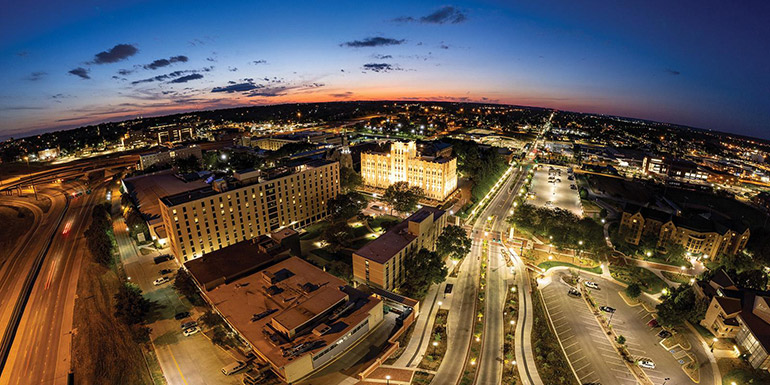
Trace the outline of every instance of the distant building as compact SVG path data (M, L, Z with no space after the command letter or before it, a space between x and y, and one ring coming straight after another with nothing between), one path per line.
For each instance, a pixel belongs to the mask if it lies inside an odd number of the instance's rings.
M703 214L684 217L649 207L627 204L622 214L620 226L620 230L626 242L638 245L642 237L646 235L656 237L658 247L665 248L667 244L673 242L681 244L688 252L695 254L704 254L714 258L722 254L733 255L745 248L750 235L749 228L744 223L723 218L717 218L716 215Z
M200 160L202 157L202 152L200 147L196 145L185 147L179 147L168 150L164 150L156 152L140 155L138 166L138 170L145 170L154 165L167 165L178 158L182 159L194 156Z
M447 223L447 216L445 211L430 207L423 207L406 219L379 237L353 253L353 269L354 279L358 282L391 291L403 284L405 276L404 265L404 260L421 249L435 250L435 242Z
M690 182L706 182L709 176L709 172L692 162L680 159L674 159L666 157L645 157L643 161L643 169L645 173L660 176L664 176L678 179Z
M58 148L48 148L50 149L46 149L38 151L38 160L41 161L48 161L53 160L59 157L60 152Z
M411 186L421 187L429 199L443 201L454 192L457 186L457 173L456 158L449 155L452 147L440 149L435 156L426 155L419 153L415 142L391 142L389 152L370 151L361 153L361 175L365 184L372 187L385 189L396 182L405 181Z
M694 287L698 296L709 298L710 302L705 316L700 324L719 338L734 338L742 353L747 354L747 360L755 369L770 370L770 305L770 292L738 288L724 271L720 270L709 282L700 282Z
M153 127L149 129L150 133L157 139L157 144L161 145L167 143L176 144L185 141L194 139L195 135L193 127L187 126L182 126L175 124L169 124L165 125Z
M245 344L249 346L259 359L265 361L279 378L288 383L297 382L332 361L358 342L381 323L384 317L383 302L376 296L366 294L345 284L345 282L296 257L291 257L258 272L220 284L201 294L231 327ZM207 274L207 269L189 269L197 282L201 274Z
M308 143L322 145L326 144L333 145L339 145L343 144L343 135L308 130L293 133L265 136L256 136L246 135L238 138L234 144L249 147L256 147L264 150L275 151L290 143Z
M160 210L165 226L168 231L171 248L175 256L182 262L235 243L269 233L284 227L301 228L327 217L327 201L340 193L339 162L316 160L296 165L266 170L246 170L235 173L232 178L212 181L211 186L164 197L160 201Z
M766 211L770 211L770 192L764 191L763 191L752 197L751 201L756 205L760 207Z

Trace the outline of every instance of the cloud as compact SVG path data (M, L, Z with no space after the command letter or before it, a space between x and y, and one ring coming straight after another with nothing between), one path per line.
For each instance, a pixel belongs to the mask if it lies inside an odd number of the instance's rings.
M68 71L68 73L79 77L83 79L90 79L89 72L89 70L82 67L79 67Z
M93 61L89 64L105 64L114 63L125 59L136 54L138 50L134 45L126 44L117 44L112 48L106 51L101 52L96 54Z
M29 76L25 77L26 80L33 81L37 81L41 79L46 76L47 76L47 73L45 72L32 72Z
M29 51L23 50L25 51L20 51L16 53L16 56L21 57L25 57L29 55Z
M170 81L169 83L185 83L192 80L195 80L203 78L203 75L196 73L180 77Z
M233 72L237 72L238 70L238 68L236 67L232 67L228 66L228 71Z
M439 47L439 48L447 50L450 48L448 45L444 44L440 44Z
M263 64L267 64L267 61L263 59L259 59L261 60L255 60L249 63L255 65Z
M395 45L399 45L405 43L405 39L400 40L391 38L379 37L371 37L361 40L356 40L342 43L340 46L353 47L353 48L372 47L386 46Z
M387 63L368 63L363 65L363 71L380 72L389 72L395 70L401 70L401 68L392 65Z
M682 73L679 71L674 70L670 69L666 69L665 72L671 75L675 75L673 76L679 75Z
M467 14L452 6L444 6L430 14L417 18L409 16L404 16L393 19L393 21L402 23L417 22L428 24L458 24L467 21Z
M153 70L170 65L173 63L182 62L187 62L189 57L182 55L171 57L168 59L160 59L156 60L149 64L141 66L145 69Z
M385 55L381 54L375 54L371 56L375 59L382 60L387 59L391 59L392 57L392 55L386 54Z
M124 69L120 69L118 72L119 75L126 76L131 74L136 71L134 70Z
M236 83L229 82L228 86L220 87L214 87L211 92L213 93L224 92L228 93L243 92L253 90L257 88L257 85L252 82Z
M205 67L200 70L180 70L176 71L166 74L160 75L153 77L142 79L131 82L131 85L135 85L144 83L159 82L174 79L168 83L183 83L188 81L202 78L203 76L198 73L201 72L210 72L214 67ZM197 77L190 77L189 74L195 74L200 75ZM180 80L180 77L187 78L184 80Z
M332 93L328 95L335 98L348 98L352 96L354 92L348 91L345 92L337 93Z

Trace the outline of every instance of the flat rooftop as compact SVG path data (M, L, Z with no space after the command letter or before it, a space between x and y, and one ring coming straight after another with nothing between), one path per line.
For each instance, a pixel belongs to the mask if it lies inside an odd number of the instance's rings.
M436 208L425 206L400 223L396 225L388 231L376 239L356 251L355 254L381 264L386 262L413 241L417 236L408 231L408 226L409 222L415 222L419 223L426 219L430 214L434 214L434 221L443 215L444 211Z
M165 170L159 172L127 178L122 181L128 192L137 203L140 211L146 218L150 222L161 218L159 199L166 196L178 194L193 190L204 188L208 186L203 180L185 181L175 176L173 170Z
M346 285L343 281L296 257L291 257L261 271L219 286L205 294L223 317L266 359L275 367L282 367L295 359L290 351L304 343L305 351L297 355L315 354L346 334L354 327L368 318L370 310L381 301ZM276 323L283 326L298 327L297 334L291 339L277 332ZM329 307L340 302L344 303L332 309L342 308L347 309L333 316L329 315ZM328 325L328 330L319 336L311 331L320 325Z

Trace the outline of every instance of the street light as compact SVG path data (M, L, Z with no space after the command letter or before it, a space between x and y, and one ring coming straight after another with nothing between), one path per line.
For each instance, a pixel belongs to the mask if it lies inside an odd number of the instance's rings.
M438 342L434 341L433 343L432 341L433 351L433 355L435 355L436 351L436 347L438 346Z
M718 338L714 337L712 340L712 342L710 346L710 351L713 352L715 343L718 341Z
M389 381L391 378L390 374L385 376L386 380L386 384L389 385Z

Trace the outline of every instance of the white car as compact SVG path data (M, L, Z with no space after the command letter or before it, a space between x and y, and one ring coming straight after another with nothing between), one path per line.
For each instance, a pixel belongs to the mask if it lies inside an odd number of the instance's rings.
M590 281L585 281L584 284L586 287L599 290L599 285L594 282Z
M640 360L638 363L639 366L644 368L651 369L655 369L655 363L650 360Z
M157 279L152 283L156 286L157 286L161 285L170 281L170 278L165 276Z
M200 328L196 326L184 330L183 333L184 337L188 337L197 333L200 331Z

